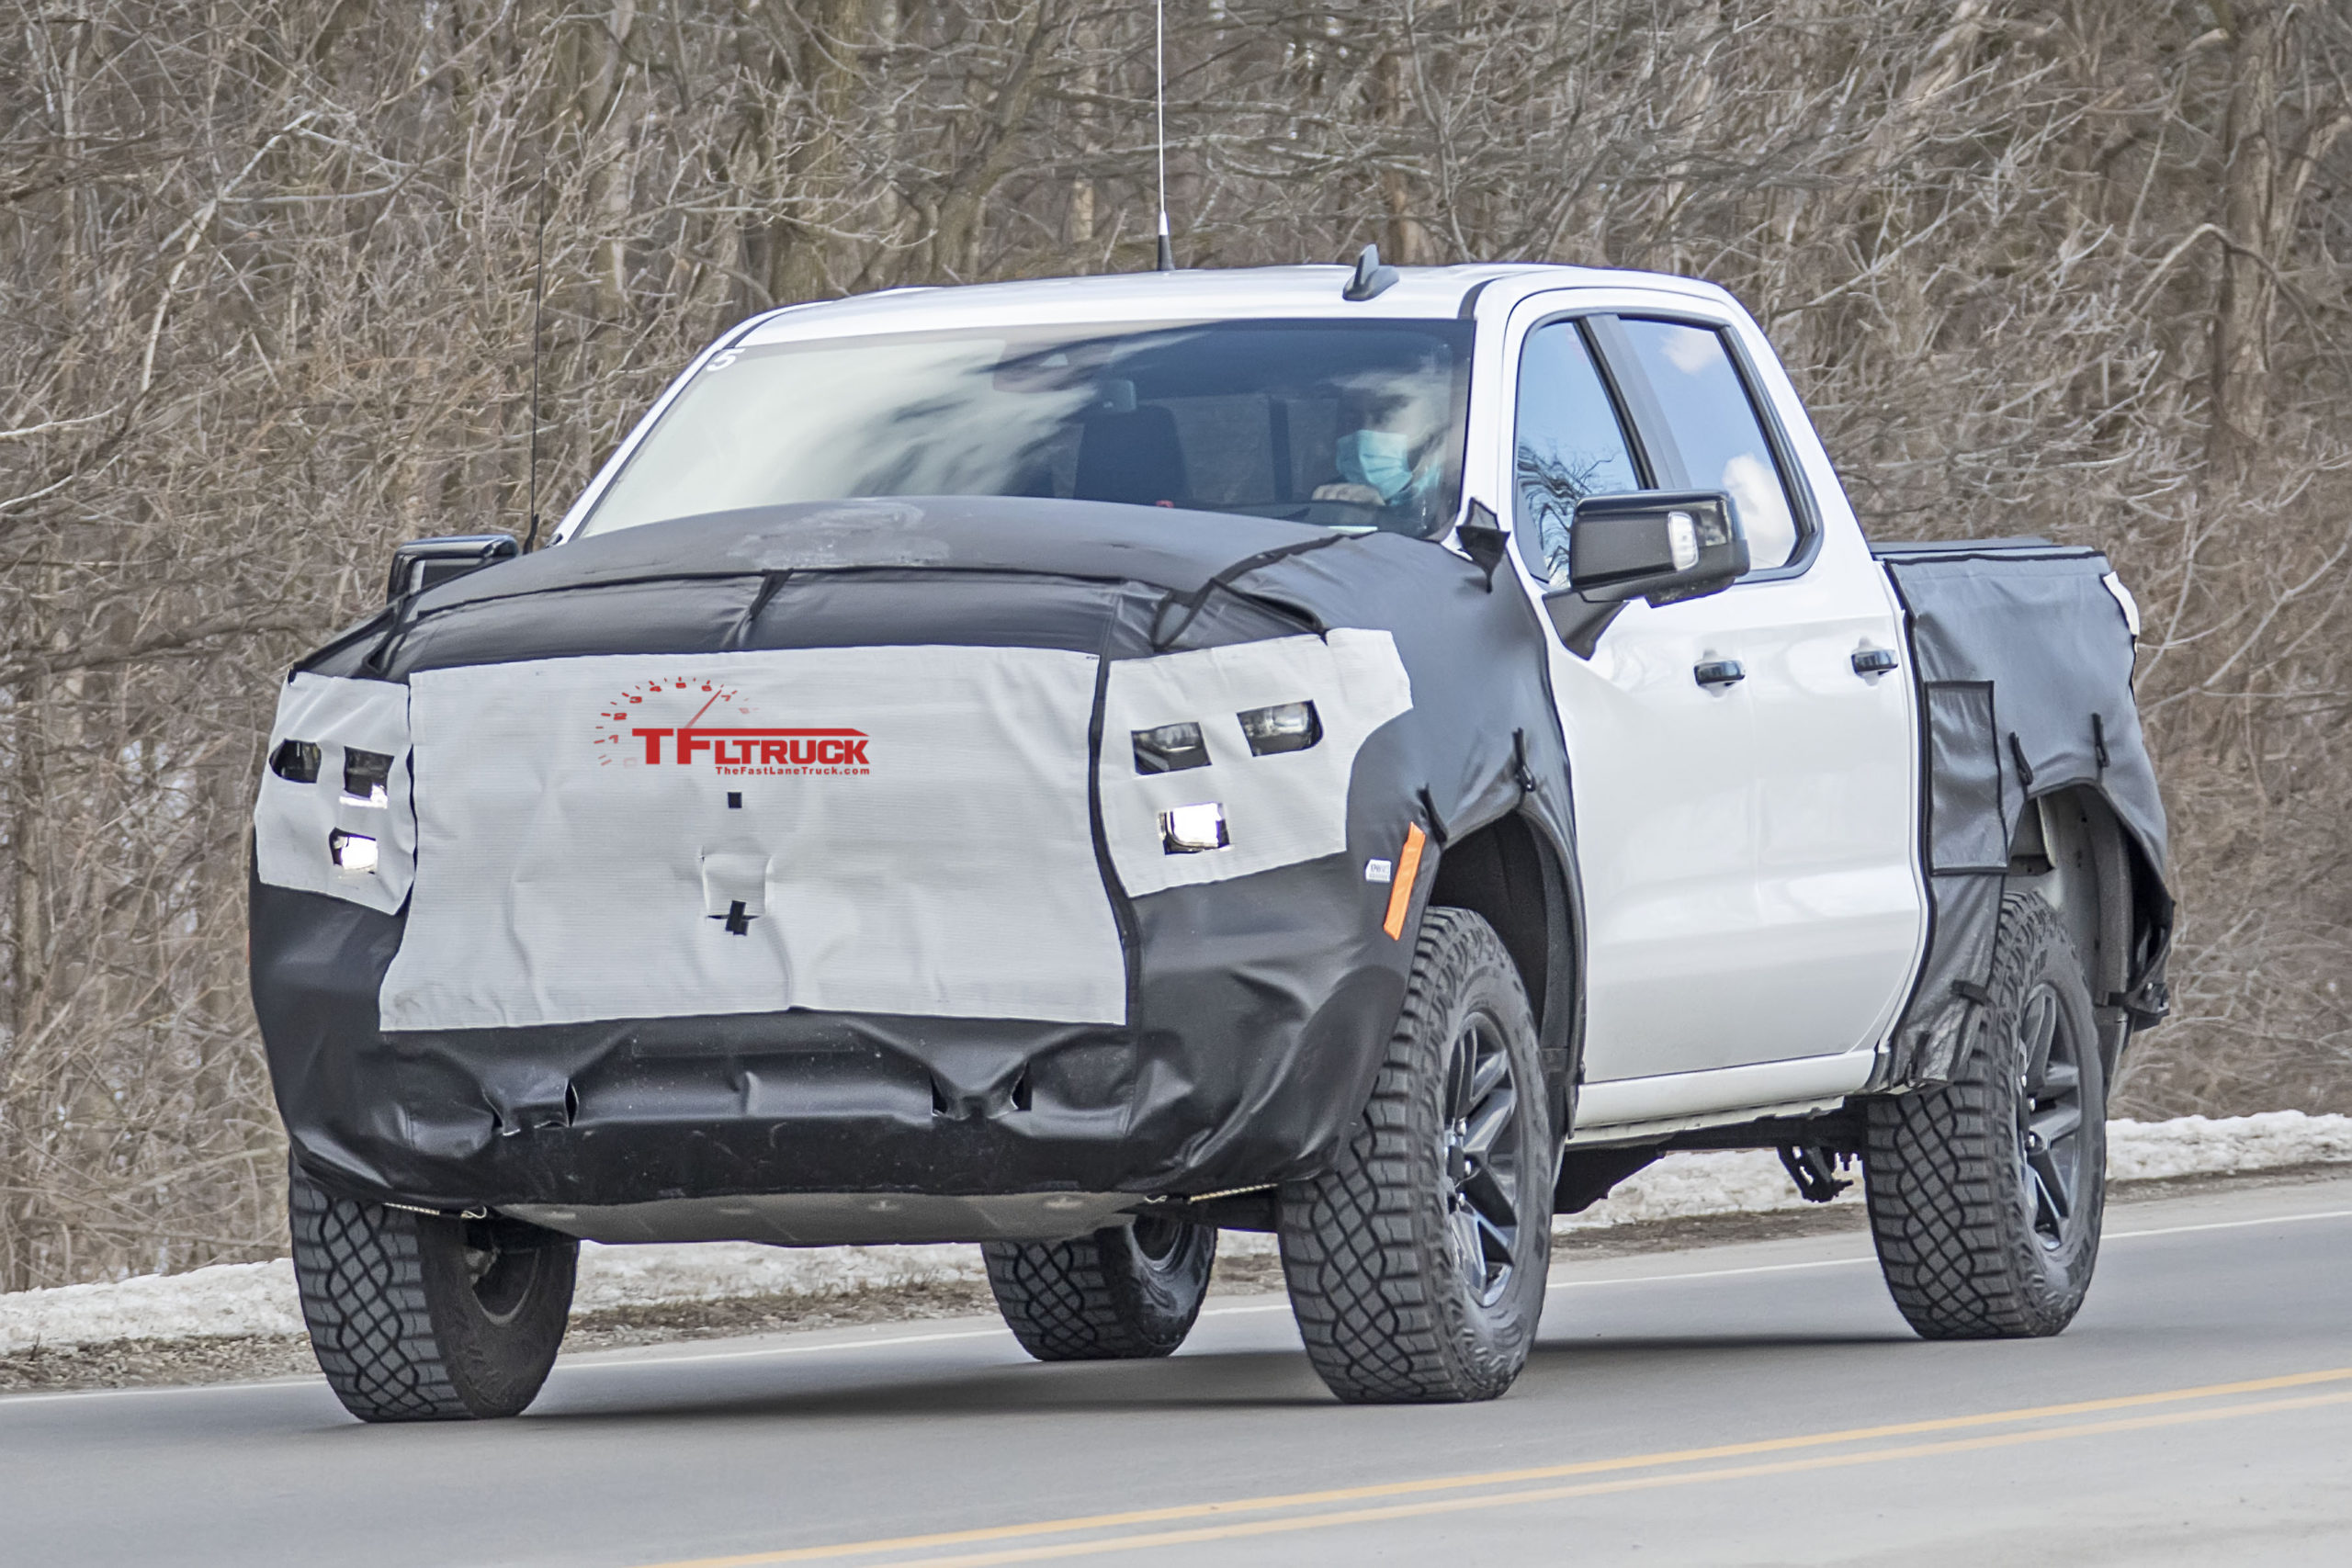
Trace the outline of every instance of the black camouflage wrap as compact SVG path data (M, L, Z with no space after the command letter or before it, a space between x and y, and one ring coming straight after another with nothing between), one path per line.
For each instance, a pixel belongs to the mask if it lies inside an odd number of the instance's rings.
M2136 1030L2160 1021L2166 1010L2165 974L2174 908L2166 883L2165 817L2132 693L2134 642L2120 605L2103 580L2112 569L2099 552L2028 540L1875 547L1906 611L1924 747L1922 855L1929 895L1928 950L1874 1088L1904 1088L1949 1081L1986 991L2013 837L2030 803L2062 790L2086 789L2106 803L2132 852L2132 937L2124 990L2093 999Z
M1565 750L1545 680L1545 630L1518 585L1435 542L1238 516L1080 502L953 498L783 506L694 518L579 540L444 583L346 634L300 666L317 673L401 682L423 669L605 654L899 644L1047 647L1117 660L1351 626L1391 632L1412 684L1413 708L1374 732L1357 756L1347 803L1348 854L1130 899L1099 854L1128 964L1128 1019L1120 1027L796 1010L441 1032L382 1032L377 996L407 917L254 882L252 985L280 1108L304 1168L351 1194L444 1208L533 1202L594 1205L754 1193L831 1192L1206 1194L1315 1171L1362 1111L1401 1003L1418 922L1449 842L1510 818L1556 879L1539 900L1563 909L1574 896ZM1363 878L1366 859L1396 857L1410 824L1431 837L1401 941L1380 929L1390 889ZM1566 1077L1573 1007L1544 1007L1547 1062ZM1564 915L1554 923L1549 992L1569 994ZM1093 744L1125 749L1126 736L1103 737L1098 680Z

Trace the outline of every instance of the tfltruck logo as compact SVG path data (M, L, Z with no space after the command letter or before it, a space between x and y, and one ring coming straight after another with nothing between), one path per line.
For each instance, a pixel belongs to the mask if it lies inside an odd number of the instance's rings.
M601 765L705 767L723 775L807 776L853 776L871 773L866 733L845 727L781 727L763 724L736 690L719 682L691 677L665 677L631 683L599 710L594 730Z

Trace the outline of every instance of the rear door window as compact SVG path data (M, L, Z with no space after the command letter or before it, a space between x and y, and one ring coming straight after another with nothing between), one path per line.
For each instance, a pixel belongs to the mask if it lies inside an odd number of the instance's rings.
M1790 494L1749 392L1719 330L1677 321L1620 318L1620 325L1640 371L1646 381L1683 471L1680 482L1697 490L1720 490L1729 495L1748 540L1752 568L1762 570L1786 565L1796 553L1800 533ZM1678 481L1661 475L1660 482L1670 487Z

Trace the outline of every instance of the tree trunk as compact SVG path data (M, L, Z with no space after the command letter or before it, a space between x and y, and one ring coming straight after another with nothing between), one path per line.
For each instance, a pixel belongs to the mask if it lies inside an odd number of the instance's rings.
M770 269L769 290L777 304L825 298L836 291L829 264L831 219L845 194L850 168L849 140L857 130L855 119L863 77L861 56L872 21L873 0L811 0L800 6L801 28L792 62L801 111L794 127L786 167L786 215L778 220Z
M2212 324L2208 460L2214 477L2225 485L2243 481L2261 446L2268 423L2269 329L2273 288L2267 255L2279 170L2278 129L2278 17L2270 0L2222 0L2214 7L2231 39L2231 85L2222 133L2224 165L2221 221L2224 252Z
M43 819L48 681L36 673L18 682L14 691L9 837L12 884L9 1046L0 1062L0 1292L24 1289L31 1283L31 1220L38 1206L35 1159L40 1129L29 1122L45 1102L33 1054L43 1030L48 934L45 852L48 836ZM41 626L26 626L27 641L37 647Z
M1415 210L1411 182L1404 170L1385 160L1378 176L1384 217L1383 231L1384 259L1397 265L1422 266L1433 259L1426 228ZM1408 62L1403 51L1391 51L1381 57L1374 69L1375 118L1383 127L1396 128L1389 140L1397 147L1416 140L1404 130L1410 105L1407 81Z

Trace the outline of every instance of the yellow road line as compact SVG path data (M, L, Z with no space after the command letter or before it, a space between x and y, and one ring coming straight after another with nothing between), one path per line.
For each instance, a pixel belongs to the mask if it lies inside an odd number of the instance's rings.
M921 1550L1253 1513L1261 1513L1748 1456L2288 1389L2352 1380L2352 1366L2267 1378L2047 1405L1537 1467L1112 1513L1022 1524L664 1562L651 1568L742 1568ZM1076 1543L1073 1550L1109 1550L1117 1543ZM984 1559L925 1559L939 1566ZM1905 1450L1880 1450L1868 1457L1900 1457ZM1472 1503L1415 1506L1428 1511ZM1313 1518L1344 1523L1341 1516L1325 1514ZM1977 1439L1981 1447L2010 1439ZM1858 1456L1839 1456L1837 1462L1854 1462ZM1720 1477L1747 1472L1709 1472ZM1023 1560L988 1556L987 1562ZM1259 1527L1231 1527L1250 1533Z
M2215 1408L2186 1411L1850 1453L1502 1493L1497 1493L1182 1530L940 1557L900 1559L876 1568L995 1568L999 1565L1254 1537L1598 1495L1882 1463L1895 1461L2177 1426L2321 1406L2352 1404L2352 1392Z

